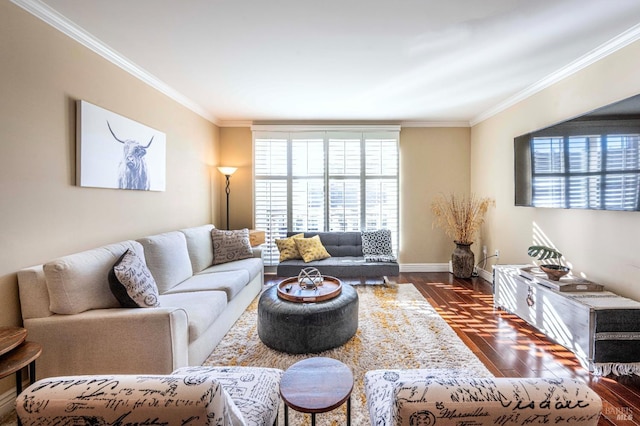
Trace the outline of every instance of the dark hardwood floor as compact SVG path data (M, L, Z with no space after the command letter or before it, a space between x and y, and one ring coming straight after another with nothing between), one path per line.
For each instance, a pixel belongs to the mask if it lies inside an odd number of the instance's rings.
M399 283L413 283L416 287L496 377L570 377L585 381L603 399L603 414L598 425L640 425L640 376L614 376L600 377L590 374L570 351L559 345L517 317L493 306L492 284L481 278L457 279L448 273L403 273L398 277L393 277L391 281ZM270 281L279 279L267 275L266 280Z

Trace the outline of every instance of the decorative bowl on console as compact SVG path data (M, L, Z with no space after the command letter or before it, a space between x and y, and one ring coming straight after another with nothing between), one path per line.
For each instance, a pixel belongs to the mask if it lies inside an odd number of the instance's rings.
M551 264L545 264L538 267L544 272L545 272L549 280L554 281L559 281L559 279L566 275L570 272L570 268L561 265Z
M552 259L558 259L558 262L561 263L562 253L551 247L539 245L535 245L529 247L527 252L529 256L534 257L541 261ZM538 266L547 276L550 281L559 281L561 277L565 276L570 272L570 268L561 264L542 264Z

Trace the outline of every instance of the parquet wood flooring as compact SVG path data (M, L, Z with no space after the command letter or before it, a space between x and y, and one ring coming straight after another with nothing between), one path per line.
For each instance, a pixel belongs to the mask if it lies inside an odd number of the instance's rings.
M493 307L492 284L481 278L457 279L448 273L401 273L399 277L393 277L392 281L403 283L412 283L456 332L459 336L496 377L570 377L585 381L603 399L603 414L598 425L640 425L640 376L614 376L600 377L590 374L579 362L574 354L541 333L516 316ZM264 280L278 282L279 278L267 275Z

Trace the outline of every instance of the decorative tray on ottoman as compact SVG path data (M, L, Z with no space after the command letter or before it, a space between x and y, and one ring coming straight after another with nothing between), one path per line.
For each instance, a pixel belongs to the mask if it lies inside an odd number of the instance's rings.
M520 268L521 275L526 278L550 289L562 292L578 292L583 291L592 292L603 291L604 286L585 279L573 276L565 276L556 281L549 280L544 272L538 267L533 266L529 267Z
M318 302L328 300L336 297L342 292L342 284L340 280L334 277L328 276L321 276L322 282L315 282L316 286L309 286L299 282L299 277L293 277L285 279L278 284L277 292L279 297L286 300L299 303Z

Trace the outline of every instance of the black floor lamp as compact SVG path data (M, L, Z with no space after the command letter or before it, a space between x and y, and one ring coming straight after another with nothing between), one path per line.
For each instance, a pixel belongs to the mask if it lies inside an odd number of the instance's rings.
M218 169L221 173L225 175L226 181L226 185L225 189L226 195L226 214L227 230L230 230L229 223L229 205L230 183L230 176L238 169L235 167L218 167Z

